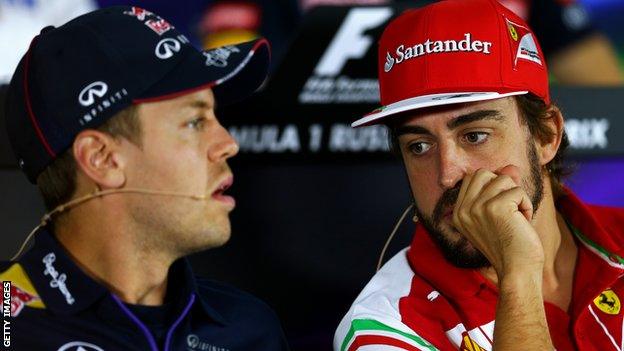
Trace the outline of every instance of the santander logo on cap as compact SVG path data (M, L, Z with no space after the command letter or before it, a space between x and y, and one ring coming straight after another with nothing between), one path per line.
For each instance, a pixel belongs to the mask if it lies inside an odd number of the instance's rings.
M382 123L390 116L422 108L495 99L530 93L549 104L548 74L545 60L538 41L525 21L495 0L441 0L422 7L405 11L387 25L379 41L378 60L380 98L382 107L353 122L354 127Z
M435 53L458 52L473 52L487 54L491 53L492 42L477 40L472 40L472 33L465 33L463 40L439 40L433 41L429 39L421 43L406 47L404 44L399 45L394 51L396 58L387 51L386 60L384 67L384 72L388 73L393 68L395 64L399 64L413 58Z

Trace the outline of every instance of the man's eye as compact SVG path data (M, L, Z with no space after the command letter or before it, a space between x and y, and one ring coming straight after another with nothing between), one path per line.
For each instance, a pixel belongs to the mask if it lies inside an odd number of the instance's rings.
M199 117L201 118L197 118L186 123L186 126L190 128L196 129L200 129L203 127L205 120L203 117Z
M416 142L410 145L409 144L409 148L412 153L417 155L421 155L425 153L431 148L431 144L424 142Z
M485 141L489 135L488 133L484 132L471 132L464 135L465 142L466 141L471 144L479 144Z

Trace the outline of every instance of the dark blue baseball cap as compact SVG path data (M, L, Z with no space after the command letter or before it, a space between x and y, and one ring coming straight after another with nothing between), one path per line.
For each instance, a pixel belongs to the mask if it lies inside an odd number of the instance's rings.
M127 6L103 8L81 16L57 28L47 26L33 39L27 52L21 60L12 78L6 97L6 125L10 141L20 166L32 183L36 183L37 176L60 154L71 146L77 133L88 128L96 128L118 112L132 104L169 99L198 90L211 87L219 105L226 105L249 96L260 86L267 76L270 58L270 46L265 38L201 52L190 44L188 39L163 18L144 9Z

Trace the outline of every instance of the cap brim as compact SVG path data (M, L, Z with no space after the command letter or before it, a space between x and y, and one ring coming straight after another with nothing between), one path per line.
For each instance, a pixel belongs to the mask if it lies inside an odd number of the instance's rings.
M402 100L379 108L352 123L351 127L358 127L382 123L387 117L404 112L422 108L452 104L490 100L501 98L509 96L527 94L529 91L517 91L508 93L486 92L461 92L434 94L421 96Z
M270 46L266 39L262 38L251 41L200 52L192 50L176 66L159 81L132 102L137 103L150 102L169 99L191 93L206 88L212 88L218 105L227 105L245 98L254 93L261 85L267 77L270 61Z

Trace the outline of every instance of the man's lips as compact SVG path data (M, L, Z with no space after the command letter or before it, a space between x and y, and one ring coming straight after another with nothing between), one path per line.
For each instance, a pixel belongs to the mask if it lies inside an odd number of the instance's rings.
M223 180L212 194L212 198L216 200L224 203L233 207L235 206L235 199L231 196L223 194L232 186L233 182L233 176L230 175Z

